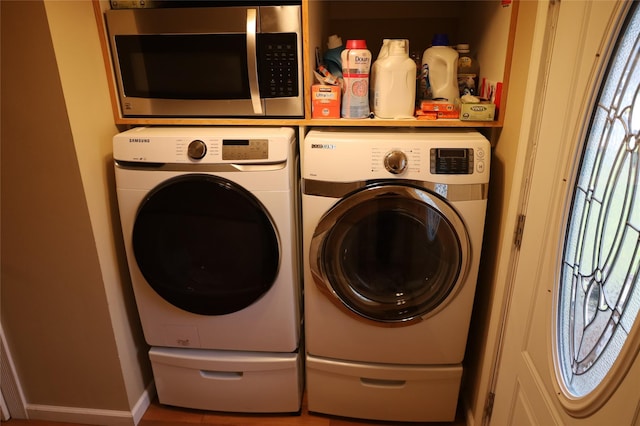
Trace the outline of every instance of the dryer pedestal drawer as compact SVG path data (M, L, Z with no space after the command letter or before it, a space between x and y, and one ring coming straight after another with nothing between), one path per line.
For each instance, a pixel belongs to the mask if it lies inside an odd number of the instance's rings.
M296 412L300 410L302 397L302 356L298 353L264 353L153 347L149 353L154 375L159 401L164 404L189 408L218 411L257 413Z
M462 374L462 365L418 366L359 363L315 357L307 354L306 362L308 411L356 418L391 421L453 421L455 417L459 390Z

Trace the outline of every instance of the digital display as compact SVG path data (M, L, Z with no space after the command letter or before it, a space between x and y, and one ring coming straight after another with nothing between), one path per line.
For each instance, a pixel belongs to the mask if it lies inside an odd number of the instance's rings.
M226 139L222 141L224 147L225 146L248 146L250 143L250 141L246 139L240 140L234 140Z
M465 149L452 149L449 148L445 149L439 149L438 152L438 157L441 158L466 158L467 154L467 150Z
M474 169L474 157L472 148L432 148L430 151L430 169L432 174L472 174Z

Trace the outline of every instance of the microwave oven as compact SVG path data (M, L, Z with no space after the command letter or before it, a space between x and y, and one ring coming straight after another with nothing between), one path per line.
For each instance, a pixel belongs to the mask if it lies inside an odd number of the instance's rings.
M148 9L112 9L105 12L106 22L120 108L123 117L302 117L304 113L302 67L301 9L299 5L244 6L222 6Z

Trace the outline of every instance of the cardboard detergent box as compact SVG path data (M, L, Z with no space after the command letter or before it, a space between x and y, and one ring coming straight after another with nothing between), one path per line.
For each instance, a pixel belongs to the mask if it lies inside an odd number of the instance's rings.
M456 105L448 101L432 100L423 100L420 106L422 111L427 112L451 112L457 110Z
M340 118L340 109L341 91L340 86L315 84L312 87L311 100L312 98L312 118Z
M479 103L459 103L460 115L459 119L462 121L494 121L496 105L488 101L482 101Z
M459 118L459 111L455 104L448 102L450 101L432 100L424 100L420 102L420 107L416 112L417 119L422 120L452 119L456 119Z
M450 119L459 119L459 110L443 111L425 111L419 108L416 112L416 118L419 120L427 120Z

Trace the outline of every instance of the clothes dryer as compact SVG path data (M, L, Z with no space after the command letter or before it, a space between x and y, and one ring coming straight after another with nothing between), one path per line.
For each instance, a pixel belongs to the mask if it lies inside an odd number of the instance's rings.
M150 355L161 402L181 406L190 400L193 408L233 411L265 411L264 405L247 400L246 395L255 395L258 381L267 397L269 386L287 382L289 390L270 402L269 411L298 411L301 398L302 359L298 352L301 323L301 277L299 271L299 205L297 145L294 130L287 128L148 127L129 130L113 137L117 194L126 253L136 302L145 338L152 347ZM195 391L199 398L183 398Z
M302 149L302 215L303 227L307 386L309 410L344 416L395 421L449 421L454 419L462 373L462 364L472 310L482 243L489 180L490 144L481 134L468 130L407 130L312 130L306 135Z

